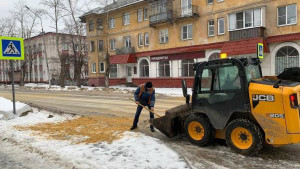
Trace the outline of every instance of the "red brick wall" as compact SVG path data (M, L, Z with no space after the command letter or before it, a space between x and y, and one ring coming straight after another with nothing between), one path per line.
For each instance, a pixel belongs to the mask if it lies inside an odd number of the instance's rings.
M151 81L152 82L154 87L158 87L173 88L181 88L182 86L182 79L185 79L188 87L191 88L193 87L194 79L195 78L134 78L132 80L135 85L138 85L143 84L149 81Z
M88 85L90 86L94 86L96 87L101 86L105 86L105 78L100 77L98 78L89 78L88 81ZM123 84L126 83L126 78L112 78L109 80L110 86Z

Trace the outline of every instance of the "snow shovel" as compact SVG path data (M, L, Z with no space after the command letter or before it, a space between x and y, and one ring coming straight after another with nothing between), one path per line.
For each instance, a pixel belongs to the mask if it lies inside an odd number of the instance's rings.
M151 110L147 107L139 103L137 103L140 107L141 106L150 112L154 114L159 117L162 117L156 113L155 112ZM128 99L130 100L136 103L136 102L134 99L130 98Z

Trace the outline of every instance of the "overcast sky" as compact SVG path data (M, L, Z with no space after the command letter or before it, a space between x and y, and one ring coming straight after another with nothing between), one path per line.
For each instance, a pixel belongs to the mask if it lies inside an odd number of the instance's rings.
M19 2L19 0L0 0L0 18L7 17L8 17L11 15L9 11L14 8L15 4ZM40 1L42 0L25 0L30 8L42 8L42 6L40 5ZM49 26L53 24L54 23L51 23L49 19L44 19L43 17L43 21L44 29L46 32L52 32L56 31L54 29ZM81 3L90 2L87 4L89 4L84 11L88 11L89 10L97 7L98 6L94 3L90 3L93 1L91 0L80 0ZM39 27L38 29L40 29Z

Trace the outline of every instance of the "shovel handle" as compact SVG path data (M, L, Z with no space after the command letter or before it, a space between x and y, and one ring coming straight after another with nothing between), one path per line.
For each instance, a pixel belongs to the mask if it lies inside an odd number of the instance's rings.
M139 103L137 103L140 107L141 106L150 112L154 114L159 117L162 117L156 113L155 112L151 110L147 107ZM134 99L130 98L128 99L130 100L136 103L136 102Z

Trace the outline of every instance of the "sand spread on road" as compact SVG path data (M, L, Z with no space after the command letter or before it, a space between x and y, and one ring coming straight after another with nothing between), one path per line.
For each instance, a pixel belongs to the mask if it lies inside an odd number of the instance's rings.
M72 120L65 121L60 123L48 123L40 124L33 126L25 127L19 126L15 127L20 130L31 130L36 131L35 134L42 135L46 135L48 139L63 140L78 140L74 143L94 143L106 141L106 142L110 143L114 140L118 140L122 137L122 133L128 130L132 124L132 119L120 117L118 117L94 116L96 117L82 117Z

